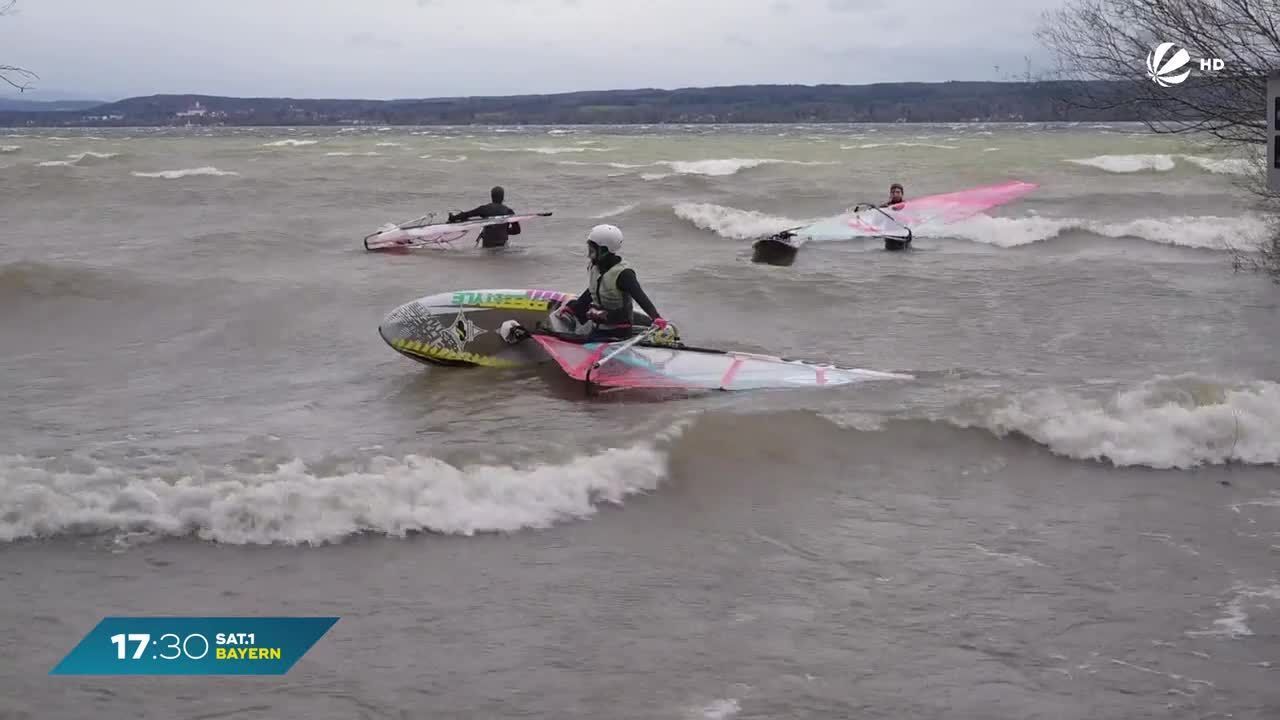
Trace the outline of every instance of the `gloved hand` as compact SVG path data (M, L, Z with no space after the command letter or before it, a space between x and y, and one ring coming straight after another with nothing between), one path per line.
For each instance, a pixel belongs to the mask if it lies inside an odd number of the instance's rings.
M586 316L589 321L602 322L607 318L607 312L602 309L593 307L587 311Z
M575 313L572 301L567 301L562 304L555 314L559 317L566 319L573 317Z
M651 325L661 331L666 329L670 324L668 321L661 317L657 317L652 320Z

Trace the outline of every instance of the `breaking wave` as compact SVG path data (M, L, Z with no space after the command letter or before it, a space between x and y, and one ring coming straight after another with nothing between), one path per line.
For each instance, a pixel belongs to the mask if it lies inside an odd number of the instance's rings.
M328 152L324 155L331 157L353 157L360 156L367 157L380 156L383 154L375 151L359 152L338 151L336 152Z
M262 147L293 147L313 145L319 142L315 140L306 140L287 139L264 143Z
M1247 246L1264 238L1268 230L1267 222L1261 217L1248 215L1235 217L1195 216L1148 218L1110 222L1079 218L1017 217L996 217L981 215L937 228L926 224L914 229L917 237L931 238L955 238L1007 248L1019 247L1050 240L1070 231L1082 231L1109 238L1134 238L1154 243L1189 248L1219 250ZM812 222L819 218L797 219L707 203L680 203L673 206L674 215L701 228L729 239L748 240Z
M131 175L144 178L178 179L193 176L238 176L239 172L229 171L224 171L212 166L204 166L204 167L152 172L144 172L134 171Z
M652 164L646 163L637 164L616 162L599 163L568 160L558 161L557 164L569 166L584 166L607 167L618 169L635 169L652 166Z
M960 427L981 427L1001 436L1017 434L1031 439L1060 455L1081 460L1107 461L1117 466L1143 466L1160 469L1185 469L1201 465L1234 462L1249 464L1280 464L1280 383L1259 381L1228 385L1191 376L1157 378L1104 398L1088 397L1057 389L1027 393L997 404L976 417L951 420Z
M781 164L805 166L836 165L841 164L834 161L808 161L765 158L727 158L690 161L659 161L648 163L635 163L613 162L597 163L566 160L557 163L568 166L593 166L627 170L655 167L668 167L672 172L642 173L640 178L647 181L658 180L678 175L692 175L718 177L734 175L741 171L766 165Z
M97 160L104 160L118 157L120 153L103 153L87 151L82 153L72 154L67 156L68 160L57 160L45 161L37 163L37 167L79 166L91 164Z
M752 239L773 234L785 229L801 225L808 221L801 221L779 216L774 216L751 210L744 210L708 203L691 203L687 202L674 205L673 210L676 216L693 224L699 228L713 232L723 237L736 240Z
M883 147L924 147L938 149L945 149L950 150L959 149L958 146L940 144L916 142L907 142L880 143L866 143L858 145L841 145L840 150L873 149Z
M416 531L463 535L536 529L591 516L602 503L621 503L626 496L655 489L666 476L666 455L652 443L579 457L563 464L454 466L433 457L375 458L356 471L318 474L296 459L267 473L247 473L216 467L174 480L101 465L67 469L22 456L0 456L0 542L66 535L113 534L119 536L192 537L229 544L325 544L366 532L400 537Z
M675 174L713 176L726 176L735 174L744 169L749 169L765 165L780 164L808 166L829 165L837 165L841 163L830 161L810 161L786 160L767 158L729 158L725 159L709 159L693 161L660 161L652 164L670 167Z
M1180 216L1160 218L1142 218L1126 221L1107 222L1080 218L1051 218L1036 216L1012 218L980 215L935 230L924 225L917 234L922 237L954 237L1007 248L1023 246L1049 240L1069 231L1084 231L1110 238L1135 238L1154 243L1189 248L1220 250L1250 245L1264 238L1267 231L1266 221L1256 216L1223 217L1215 216Z
M1270 609L1274 606L1270 601L1280 601L1280 585L1275 584L1265 587L1259 587L1237 582L1230 590L1231 598L1218 604L1225 616L1213 621L1211 629L1186 631L1186 636L1193 637L1218 636L1232 638L1254 636L1255 632L1248 624L1250 617L1247 610L1255 608Z
M71 535L107 535L122 539L188 537L229 544L325 544L368 533L397 537L422 532L460 535L540 529L589 518L604 504L621 504L630 496L655 490L673 474L728 464L727 472L742 472L742 452L725 453L726 442L752 447L793 447L796 455L746 457L747 462L781 462L789 468L838 447L853 452L901 452L893 443L903 422L936 434L926 444L942 458L953 444L972 445L972 440L955 434L980 429L996 440L1014 436L1034 442L1053 454L1074 460L1173 470L1228 463L1280 465L1280 384L1264 381L1225 383L1188 376L1159 378L1096 396L1056 388L973 400L945 409L851 422L809 411L703 414L629 447L607 449L551 463L453 465L433 456L374 457L325 471L294 459L265 472L207 465L180 476L170 470L153 472L123 468L81 456L63 459L0 455L0 542Z
M477 149L483 152L495 152L532 153L546 155L555 155L569 153L600 152L614 152L617 148L612 147L593 147L580 145L576 146L544 146L520 148L512 148L498 147L481 144Z
M15 153L21 150L21 146L13 145L0 145L0 154Z
M1065 161L1114 173L1132 173L1149 171L1158 172L1166 172L1175 169L1179 158L1201 169L1217 174L1247 174L1258 164L1254 161L1242 158L1215 158L1192 155L1154 154L1133 154L1129 155L1101 155L1089 158L1069 159Z
M619 206L592 216L593 219L603 219L618 216L634 210L637 206L637 204L633 203Z

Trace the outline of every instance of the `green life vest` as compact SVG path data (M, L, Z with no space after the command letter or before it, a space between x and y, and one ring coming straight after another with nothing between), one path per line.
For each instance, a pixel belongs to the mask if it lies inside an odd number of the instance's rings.
M602 274L594 262L589 268L589 288L595 305L615 316L620 315L625 318L624 322L629 322L632 316L632 302L629 296L618 287L618 279L620 274L629 268L625 262L620 260ZM626 312L616 313L621 310Z

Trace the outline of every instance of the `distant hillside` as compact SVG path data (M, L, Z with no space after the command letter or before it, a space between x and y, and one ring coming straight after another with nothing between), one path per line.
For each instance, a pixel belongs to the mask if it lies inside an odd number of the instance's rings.
M0 111L39 112L79 111L101 105L104 101L98 100L70 100L42 101L6 98L0 97Z
M159 95L133 98L69 112L46 109L24 112L0 111L0 126L31 125L55 126L249 125L318 125L351 124L406 125L461 124L619 124L714 123L1039 121L1135 119L1130 109L1087 113L1061 101L1072 85L1058 82L946 82L942 83L892 83L868 85L757 85L669 90L647 89L579 92L548 95L387 100L243 98L196 95Z

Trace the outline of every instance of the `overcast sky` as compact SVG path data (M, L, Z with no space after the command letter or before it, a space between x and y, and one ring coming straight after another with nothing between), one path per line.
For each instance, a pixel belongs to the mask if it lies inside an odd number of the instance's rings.
M994 80L1025 71L1024 56L1031 55L1034 71L1045 59L1032 34L1044 9L1060 6L1062 0L984 0L979 3L947 0L416 0L18 0L17 13L0 18L0 63L24 66L40 74L39 89L109 100L153 93L193 93L246 96L382 98L558 92L571 90L767 83L864 83L894 81Z

